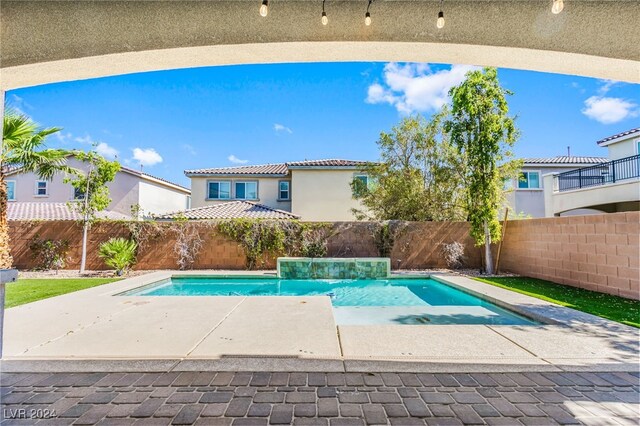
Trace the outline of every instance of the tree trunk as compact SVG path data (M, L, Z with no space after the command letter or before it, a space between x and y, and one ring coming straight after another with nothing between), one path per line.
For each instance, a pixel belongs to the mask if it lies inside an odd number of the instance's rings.
M0 269L9 269L12 267L13 259L10 253L10 247L9 230L7 216L7 191L5 177L4 173L0 173Z
M85 272L86 264L87 244L87 240L89 224L86 220L83 225L82 251L81 255L80 274L84 274Z
M484 224L485 242L485 257L486 273L492 275L490 274L494 274L494 268L491 249L491 237L487 221L485 219Z

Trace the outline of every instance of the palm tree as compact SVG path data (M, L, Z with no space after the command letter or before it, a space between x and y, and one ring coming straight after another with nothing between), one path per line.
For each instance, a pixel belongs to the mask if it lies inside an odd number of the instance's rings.
M69 170L65 165L67 152L59 149L47 149L44 144L46 137L61 130L57 128L42 128L29 117L13 110L7 110L4 116L3 125L3 137L0 149L0 269L7 269L11 267L13 259L10 254L9 238L7 216L7 191L5 179L7 172L19 167L23 172L34 172L42 179L50 180L57 171Z

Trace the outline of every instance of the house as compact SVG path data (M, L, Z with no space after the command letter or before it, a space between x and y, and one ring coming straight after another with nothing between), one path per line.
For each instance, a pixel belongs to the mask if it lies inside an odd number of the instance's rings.
M190 220L211 220L235 218L284 220L300 219L300 217L287 211L276 209L250 201L238 200L209 205L202 206L164 215L158 217L159 220L173 220L179 218L184 218Z
M509 191L507 195L507 200L510 210L516 214L534 218L545 217L544 184L543 176L550 173L560 173L573 170L577 168L596 165L606 162L609 159L602 157L568 156L559 156L550 158L524 158L520 178L506 182L505 189ZM594 213L594 210L581 210L572 214L585 214Z
M105 211L114 213L110 216L122 218L131 217L133 208L138 209L145 215L158 215L189 208L190 193L189 189L155 176L122 166L114 180L108 184L112 201ZM81 199L81 195L75 191L71 184L64 182L64 173L57 174L50 180L43 180L33 173L25 173L19 167L6 172L6 179L10 218L17 220L64 218L72 217L67 203ZM67 166L87 172L88 165L72 156L67 159Z
M608 161L587 167L582 167L572 171L549 174L543 177L546 216L559 216L580 209L591 209L607 213L640 210L640 128L635 128L624 132L604 138L596 142L601 147L606 147L608 151Z
M341 159L326 159L272 164L186 170L185 175L191 179L192 197L192 207L196 208L215 205L232 201L250 201L280 211L289 212L305 221L354 221L353 208L362 208L360 202L352 197L351 183L355 177L367 181L367 175L362 171L367 162Z

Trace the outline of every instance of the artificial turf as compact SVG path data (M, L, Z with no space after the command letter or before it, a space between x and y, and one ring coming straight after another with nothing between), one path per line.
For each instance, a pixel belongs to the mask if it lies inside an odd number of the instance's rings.
M476 278L476 280L554 303L625 324L640 328L640 301L628 299L616 296L559 284L539 279L523 277L494 277L490 278Z
M65 278L52 278L50 279L20 279L14 283L7 283L5 291L5 307L9 308L20 305L84 289L117 281L119 279L107 278L75 278L71 279Z

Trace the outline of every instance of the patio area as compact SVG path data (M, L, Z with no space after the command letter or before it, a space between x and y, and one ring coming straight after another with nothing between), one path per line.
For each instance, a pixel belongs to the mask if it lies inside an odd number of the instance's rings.
M637 329L459 276L441 275L437 277L459 288L507 305L510 309L541 321L543 325L526 326L484 325L337 325L329 297L183 296L113 296L119 293L170 277L174 272L162 271L135 277L122 281L24 305L6 311L3 368L5 372L54 371L157 371L323 371L327 372L364 371L456 372L513 371L636 371L639 353ZM193 271L194 275L220 274L220 271Z

